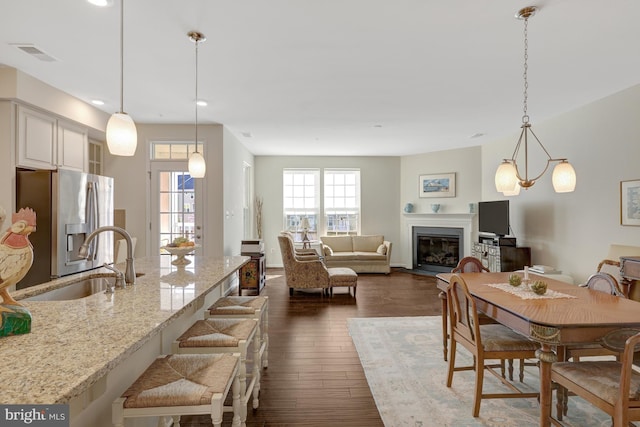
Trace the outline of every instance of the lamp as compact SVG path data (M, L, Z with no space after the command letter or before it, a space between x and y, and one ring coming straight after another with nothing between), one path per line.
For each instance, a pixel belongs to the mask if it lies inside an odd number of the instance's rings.
M108 121L106 129L106 140L109 151L112 155L127 156L134 156L137 145L137 132L135 124L132 118L123 110L124 78L123 70L124 66L124 33L123 29L124 11L124 0L121 0L120 27L120 108L119 112L113 114Z
M527 112L528 82L527 75L528 63L528 19L536 13L537 8L532 6L520 9L516 17L524 20L524 95L522 125L522 130L511 159L504 159L495 174L495 183L497 191L501 192L506 196L519 194L520 188L529 189L545 173L552 162L558 162L553 171L552 179L554 190L560 193L574 191L576 184L576 175L574 169L566 158L552 158L535 134L532 129ZM529 176L528 147L529 134L534 138L547 157L546 165L540 174L532 178ZM524 177L521 173L517 163L517 157L524 142Z
M303 234L302 241L306 243L310 241L309 237L308 236L308 231L310 228L310 223L308 217L304 217L301 219L300 226L303 230Z
M204 178L206 171L206 165L205 160L201 153L198 152L198 75L198 46L200 42L204 42L206 38L203 34L195 31L188 32L188 36L195 44L195 151L189 156L188 167L190 175L194 178Z

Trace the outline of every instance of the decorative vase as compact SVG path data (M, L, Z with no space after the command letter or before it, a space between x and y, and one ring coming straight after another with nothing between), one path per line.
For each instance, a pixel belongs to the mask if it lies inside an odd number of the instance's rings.
M431 204L431 208L433 213L437 213L439 210L441 206L440 204Z
M404 212L407 213L411 213L413 211L413 207L414 207L412 203L407 203L404 208Z

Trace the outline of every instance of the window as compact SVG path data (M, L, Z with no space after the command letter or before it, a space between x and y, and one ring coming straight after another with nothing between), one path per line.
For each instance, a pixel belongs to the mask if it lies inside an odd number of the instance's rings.
M187 142L173 141L175 142L165 141L153 141L151 144L151 160L186 160L195 150L195 143L191 141ZM204 147L201 146L200 151L203 155Z
M360 170L348 170L326 169L324 173L324 218L327 235L357 235L360 231Z
M304 231L301 227L302 218L307 218L309 222L310 227L307 232L310 240L316 240L318 236L318 220L320 212L320 173L318 169L285 169L283 172L283 199L284 229L293 233L295 241L302 241Z

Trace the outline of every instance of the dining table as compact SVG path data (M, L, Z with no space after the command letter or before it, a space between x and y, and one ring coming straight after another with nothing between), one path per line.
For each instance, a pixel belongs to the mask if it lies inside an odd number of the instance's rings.
M520 334L540 344L540 348L535 355L539 358L540 382L540 426L561 425L551 414L552 393L551 374L552 364L558 360L558 354L563 355L565 346L577 344L602 343L602 339L609 333L627 328L640 329L640 302L611 295L530 273L524 283L517 287L509 285L510 272L485 272L481 273L461 273L457 275L463 279L476 303L477 310L483 313ZM452 273L441 273L436 276L438 289L445 292L449 286ZM547 292L543 295L538 295L530 290L529 285L536 281L543 281L547 283Z

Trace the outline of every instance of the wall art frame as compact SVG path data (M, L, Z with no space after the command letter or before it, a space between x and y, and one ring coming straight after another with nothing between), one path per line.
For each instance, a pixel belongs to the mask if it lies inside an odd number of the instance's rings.
M636 180L620 181L620 223L624 226L640 226L640 179Z
M432 198L451 197L455 197L456 183L456 173L443 173L441 174L424 174L419 176L419 198Z

